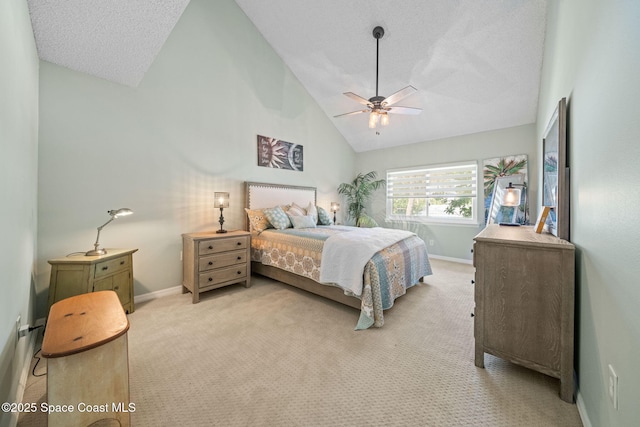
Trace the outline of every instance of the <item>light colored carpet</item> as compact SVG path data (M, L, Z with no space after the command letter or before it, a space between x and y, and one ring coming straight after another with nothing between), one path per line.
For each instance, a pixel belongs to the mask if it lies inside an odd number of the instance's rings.
M174 295L139 304L130 316L129 344L131 401L137 406L131 417L133 426L550 426L582 426L576 406L562 401L558 396L560 381L485 354L486 370L474 367L473 312L473 267L439 260L432 260L434 275L427 278L426 283L414 287L385 314L385 325L379 329L353 331L359 313L355 310L259 276L254 278L250 289L235 285L203 294L200 303L192 305L190 295ZM30 377L23 402L43 402L46 398L44 377ZM43 414L23 414L18 426L46 426ZM46 370L44 359L36 369L36 373Z

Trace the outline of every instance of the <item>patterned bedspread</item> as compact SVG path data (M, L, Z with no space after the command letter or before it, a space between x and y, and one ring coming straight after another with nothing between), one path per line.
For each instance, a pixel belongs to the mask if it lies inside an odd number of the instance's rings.
M365 329L372 326L381 327L384 323L383 311L393 306L394 300L406 293L406 289L418 283L420 278L432 274L424 242L418 236L411 236L376 253L366 265L364 270L361 303L361 313L356 329ZM311 279L319 283L322 249L325 240L334 234L347 232L351 227L333 225L302 229L267 230L252 235L251 260L276 267ZM354 296L351 291L345 289L345 294Z

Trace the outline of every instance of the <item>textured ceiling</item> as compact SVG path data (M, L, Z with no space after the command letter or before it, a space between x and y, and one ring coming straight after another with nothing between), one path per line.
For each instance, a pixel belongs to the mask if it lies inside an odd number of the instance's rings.
M235 0L356 151L365 151L532 123L536 115L545 30L546 0L269 0ZM190 0L28 0L39 55L41 59L112 81L135 87L140 82ZM339 114L362 109L361 105L342 94L353 92L367 99L375 95L376 42L371 31L379 24L386 32L380 42L379 95L387 96L411 84L419 91L396 104L424 109L418 116L391 115L389 126L369 130L367 114L333 118Z
M38 52L40 59L125 85L136 87L155 58L190 0L28 0L29 8Z
M535 122L545 31L546 0L349 0L275 0L269 1L235 0L310 93L356 151L364 151L531 123ZM396 105L423 108L419 116L390 115L390 125L374 130L368 129L368 114L333 118L339 114L361 109L361 105L342 94L353 92L367 99L375 95L376 41L371 32L378 24L386 30L380 42L379 95L388 96L410 84L419 90Z

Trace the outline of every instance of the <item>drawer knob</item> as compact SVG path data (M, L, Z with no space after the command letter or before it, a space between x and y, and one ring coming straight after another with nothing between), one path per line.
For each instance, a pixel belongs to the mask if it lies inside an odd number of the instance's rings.
M242 272L241 271L237 271L237 274L242 274Z
M124 265L125 261L122 261L121 260L120 265Z
M114 292L115 291L119 290L119 286L115 286L114 288Z
M213 278L209 277L208 280L209 282L213 281Z
M475 314L473 313L470 314L471 317L475 317Z
M213 246L209 245L208 248L208 249L212 250L210 249L213 249Z
M237 242L238 247L239 246L242 245L242 242L238 241L240 242Z
M238 255L237 260L241 260L242 258L243 257L239 256Z
M475 280L471 280L471 284L475 284Z
M104 271L108 270L108 266L103 266L105 267L102 267L103 272Z
M208 265L213 265L213 263L214 262L210 261L209 260Z

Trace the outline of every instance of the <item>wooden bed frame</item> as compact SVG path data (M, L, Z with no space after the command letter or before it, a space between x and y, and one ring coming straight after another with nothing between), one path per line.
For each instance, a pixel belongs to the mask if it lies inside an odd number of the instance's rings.
M246 182L246 208L251 209L262 209L294 202L300 206L305 207L311 202L315 205L317 192L315 187L294 186L253 182ZM334 286L321 284L311 279L271 266L264 265L259 262L252 261L251 265L252 273L256 273L340 303L361 310L361 300L356 297L345 295L343 290ZM245 222L245 229L251 232L248 218Z

